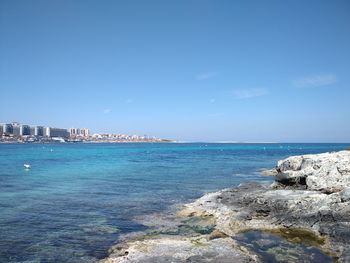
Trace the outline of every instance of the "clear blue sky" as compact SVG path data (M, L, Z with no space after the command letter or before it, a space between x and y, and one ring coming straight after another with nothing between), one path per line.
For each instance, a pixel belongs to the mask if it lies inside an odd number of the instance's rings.
M18 121L29 124L39 124L60 127L88 127L94 132L108 132L145 134L181 140L218 141L341 142L350 142L350 1L245 1L106 1L48 1L0 0L0 122Z

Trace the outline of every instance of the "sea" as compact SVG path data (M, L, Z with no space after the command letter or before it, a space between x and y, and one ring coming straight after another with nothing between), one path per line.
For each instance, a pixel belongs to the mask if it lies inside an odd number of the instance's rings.
M0 262L95 262L108 256L108 250L121 235L147 230L146 226L134 219L154 213L165 213L175 205L192 201L206 193L238 185L243 182L256 181L263 183L271 183L273 178L260 175L261 169L274 167L278 161L291 155L310 154L341 150L349 147L350 144L260 144L198 143L129 143L111 144L60 143L56 144L0 144ZM23 164L28 164L32 167L26 170Z

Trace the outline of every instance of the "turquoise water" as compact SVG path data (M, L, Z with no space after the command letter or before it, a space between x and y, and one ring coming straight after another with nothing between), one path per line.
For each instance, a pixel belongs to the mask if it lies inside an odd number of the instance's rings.
M293 155L339 150L346 148L350 144L201 144L18 144L14 145L4 144L0 145L0 262L87 262L106 257L108 249L121 234L144 230L146 227L135 222L133 218L151 213L165 211L173 204L187 202L208 192L236 185L245 181L268 181L272 178L260 176L257 170L275 166L277 160ZM29 170L23 170L23 163L29 163L33 167Z

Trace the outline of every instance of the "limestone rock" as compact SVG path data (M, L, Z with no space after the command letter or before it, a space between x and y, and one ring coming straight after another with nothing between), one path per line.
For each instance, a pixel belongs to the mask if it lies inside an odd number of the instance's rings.
M350 185L350 151L341 151L339 152L329 153L297 156L293 156L278 162L277 169L278 173L275 179L285 185L306 185L307 189L314 190L323 190L330 193L340 191L347 186Z
M348 187L344 189L340 192L341 201L343 202L347 202L350 201L350 187Z
M122 263L126 262L145 263L153 263L157 262L161 263L166 262L182 263L189 262L216 262L220 263L243 262L256 262L255 258L244 253L233 239L229 238L219 238L210 240L202 238L193 238L175 237L163 236L159 238L148 239L143 241L134 241L128 243L128 248L125 250L123 255L117 254L111 254L110 257L102 261L104 263Z

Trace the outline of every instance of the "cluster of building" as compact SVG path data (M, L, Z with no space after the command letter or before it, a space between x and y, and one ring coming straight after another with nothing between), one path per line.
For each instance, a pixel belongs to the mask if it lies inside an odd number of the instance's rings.
M0 142L50 142L54 141L65 142L89 142L106 143L129 142L169 142L169 140L160 139L155 137L150 137L146 135L142 136L137 135L117 134L96 134L90 135L89 129L85 128L68 128L70 129L48 127L44 126L37 126L21 124L16 122L8 123L0 124Z
M82 128L84 129L71 128L69 129L48 127L44 126L37 126L21 124L16 122L8 123L0 124L0 136L3 140L7 140L35 141L35 139L54 139L59 138L65 140L72 138L85 138L89 137L89 129Z
M146 135L142 136L137 135L117 134L94 134L91 136L91 140L95 142L166 142L167 140L162 139L154 137L150 137Z

